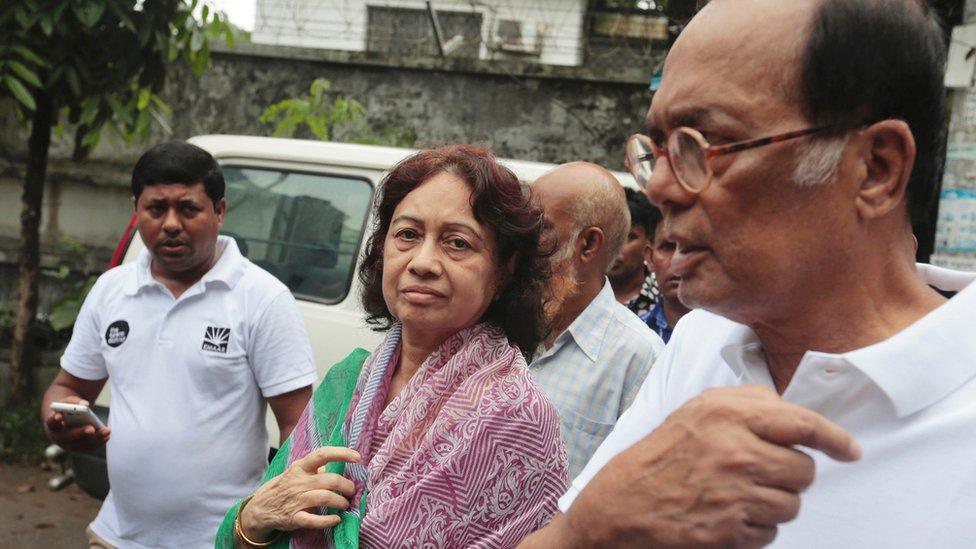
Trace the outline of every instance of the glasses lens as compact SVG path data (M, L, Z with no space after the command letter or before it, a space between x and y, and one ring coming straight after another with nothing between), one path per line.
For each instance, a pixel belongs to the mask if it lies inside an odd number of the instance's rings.
M687 130L679 129L672 133L669 140L669 148L673 164L672 168L679 181L689 190L698 191L703 189L709 177L706 152L696 136Z
M646 136L640 135L634 135L629 138L627 142L625 163L628 169L635 179L640 188L646 188L648 182L651 175L653 161L651 155L650 140Z

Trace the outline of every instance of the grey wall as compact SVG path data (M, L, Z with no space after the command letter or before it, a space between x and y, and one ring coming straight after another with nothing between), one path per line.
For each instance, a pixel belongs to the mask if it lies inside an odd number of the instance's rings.
M337 92L359 100L365 106L371 126L410 127L416 132L419 147L447 142L472 142L490 146L501 156L551 162L588 159L621 169L624 139L639 128L651 96L645 81L599 81L594 73L585 69L554 71L541 76L526 75L526 65L476 62L462 66L398 68L389 63L368 66L357 59L289 59L282 56L292 53L310 54L310 50L250 45L248 54L215 53L212 69L199 78L189 77L185 71L177 71L170 83L168 98L175 110L173 128L175 136L184 137L202 133L241 133L268 136L272 127L257 121L264 107L282 99L304 94L315 77L329 78ZM494 73L480 72L484 66L496 67ZM511 68L510 73L497 71L498 66Z

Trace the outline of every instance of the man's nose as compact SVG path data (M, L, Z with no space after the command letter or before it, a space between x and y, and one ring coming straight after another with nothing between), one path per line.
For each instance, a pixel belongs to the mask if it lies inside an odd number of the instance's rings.
M678 181L675 175L669 158L661 156L655 163L650 177L644 190L651 203L664 211L667 206L672 204L686 206L695 201L696 195L687 191Z
M182 229L182 223L177 211L174 209L168 209L164 215L162 227L165 232L172 233L179 233Z
M415 249L415 253L411 259L408 268L411 273L419 277L425 278L430 277L437 277L441 275L443 271L442 259L440 256L436 239L432 238L426 238L419 247Z

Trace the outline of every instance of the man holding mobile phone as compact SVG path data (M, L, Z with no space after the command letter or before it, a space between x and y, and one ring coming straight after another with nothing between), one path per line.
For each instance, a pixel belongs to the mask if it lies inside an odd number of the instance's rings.
M288 287L242 256L233 238L218 235L226 209L224 178L215 159L201 148L178 140L153 147L138 160L131 179L138 229L145 247L138 260L103 273L86 298L61 361L62 369L45 394L41 414L49 439L70 450L86 450L105 444L111 489L99 514L87 531L91 548L213 547L215 532L227 508L255 489L267 464L267 434L264 424L266 403L274 413L283 439L289 435L309 399L316 372L304 323ZM50 406L56 402L88 406L108 382L112 395L110 427L81 426Z

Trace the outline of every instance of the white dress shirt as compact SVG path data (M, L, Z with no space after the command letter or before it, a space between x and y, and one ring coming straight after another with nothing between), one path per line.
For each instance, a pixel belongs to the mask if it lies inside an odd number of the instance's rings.
M801 496L801 512L795 520L781 526L774 545L791 548L922 547L976 548L976 292L975 275L919 264L919 274L932 286L960 293L893 337L867 347L841 354L807 351L781 398L813 410L846 428L862 446L863 458L856 463L839 463L819 452L805 449L816 461L816 479ZM758 338L750 328L701 310L690 313L679 323L665 353L652 370L632 405L560 501L560 508L565 511L591 478L613 457L647 435L673 411L708 388L757 384L773 387Z

